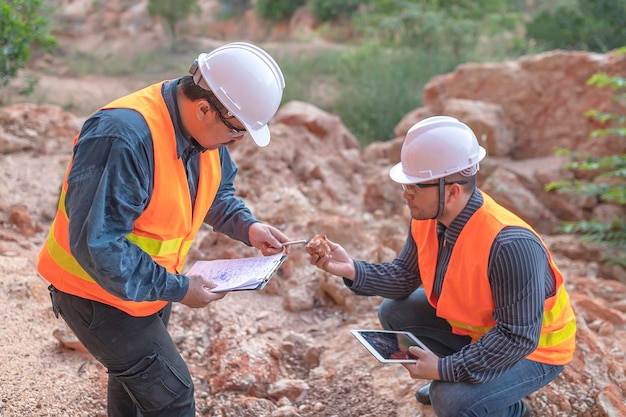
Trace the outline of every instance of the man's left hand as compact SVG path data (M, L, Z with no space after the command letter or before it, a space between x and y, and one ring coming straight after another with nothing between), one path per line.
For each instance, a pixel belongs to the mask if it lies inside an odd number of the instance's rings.
M439 358L434 353L422 349L416 346L410 346L409 351L410 355L416 359L417 359L417 363L401 363L409 372L411 378L415 379L436 380L440 379L438 368L438 362Z

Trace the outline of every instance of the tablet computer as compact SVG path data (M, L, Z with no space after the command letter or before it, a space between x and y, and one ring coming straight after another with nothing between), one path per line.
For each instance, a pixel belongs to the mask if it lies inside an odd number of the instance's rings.
M381 330L370 330L360 329L350 331L363 345L369 352L381 362L390 363L414 363L418 361L408 354L409 346L417 346L425 350L430 351L425 345L410 332Z

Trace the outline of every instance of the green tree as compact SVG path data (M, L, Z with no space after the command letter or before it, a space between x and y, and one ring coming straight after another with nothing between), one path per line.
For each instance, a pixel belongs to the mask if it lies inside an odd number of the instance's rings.
M172 50L176 49L178 34L178 23L185 20L191 13L196 11L199 12L200 10L196 0L149 0L148 7L148 14L152 17L160 17L165 21L172 40Z
M626 154L612 155L596 158L585 156L562 149L559 154L569 155L571 160L565 167L575 173L584 173L587 179L591 173L592 180L579 179L552 182L545 188L549 191L566 192L582 196L592 196L600 202L615 204L622 207L626 206ZM595 219L563 223L560 230L566 233L580 234L583 241L596 242L601 244L608 248L604 255L604 260L610 263L616 263L626 267L626 219L623 215L610 220L602 222ZM594 118L605 127L593 130L590 135L591 138L607 137L617 140L624 140L626 136L626 109L622 114L604 113L593 109L586 112L584 116ZM599 73L593 75L586 84L600 88L610 88L615 90L615 100L623 102L626 98L626 78ZM626 53L626 47L622 47L618 53Z
M49 33L48 21L42 15L40 0L10 0L0 3L0 85L5 85L16 76L18 70L24 67L31 55L32 50L38 47L48 51L57 43Z

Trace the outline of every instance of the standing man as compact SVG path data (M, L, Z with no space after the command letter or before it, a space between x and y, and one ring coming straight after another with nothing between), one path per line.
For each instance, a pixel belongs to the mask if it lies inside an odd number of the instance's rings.
M404 365L412 378L433 380L415 394L419 402L431 404L437 416L472 416L525 417L533 415L522 399L552 381L574 355L576 323L562 276L544 242L528 224L498 204L476 186L476 174L486 153L469 127L452 117L436 116L417 123L408 131L401 152L401 161L390 170L390 178L401 185L412 217L406 243L396 259L390 263L373 263L351 259L343 247L331 241L329 254L322 257L311 255L311 262L329 273L343 277L346 285L357 294L385 297L378 311L380 321L384 329L410 331L424 342L433 352L411 346L410 351L417 359L417 363Z
M195 416L193 380L166 328L173 302L180 302L192 308L202 308L226 295L209 291L216 285L202 277L182 275L182 270L190 247L203 221L215 230L261 250L264 256L279 253L287 237L276 228L259 222L241 200L235 197L234 181L237 169L230 156L227 146L250 136L258 146L266 146L270 140L268 124L280 106L284 84L283 73L272 57L254 45L238 42L224 45L207 54L200 54L185 77L158 83L109 103L86 120L74 143L73 154L63 184L57 213L39 257L38 272L49 282L54 314L61 316L91 354L108 369L108 415L113 417L132 416L154 417Z

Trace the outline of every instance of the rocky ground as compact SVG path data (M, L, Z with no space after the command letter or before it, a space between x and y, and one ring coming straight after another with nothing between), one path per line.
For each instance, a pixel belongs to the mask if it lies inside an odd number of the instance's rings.
M194 310L175 304L170 330L194 376L199 416L281 416L326 417L387 416L391 417L434 416L430 407L416 404L413 394L424 381L412 381L400 365L381 365L348 334L352 328L378 328L375 307L380 300L352 296L336 278L328 277L309 265L302 249L293 251L279 273L262 292L236 292L204 309ZM82 350L51 312L45 283L35 272L36 257L55 209L57 191L70 151L63 141L72 136L77 119L55 107L21 106L2 109L13 124L4 124L4 139L17 146L8 131L30 132L21 138L37 145L0 155L0 221L0 295L3 307L0 322L0 415L8 417L29 416L106 416L106 370ZM276 123L273 127L275 142L262 150L247 144L232 151L240 165L239 191L261 218L282 228L293 238L305 238L322 231L346 246L357 257L375 260L390 260L403 242L407 218L406 213L387 216L362 209L362 189L378 170L348 168L354 173L346 190L341 188L344 166L325 147L331 139L338 154L359 160L358 154L345 136L320 138L304 130L313 128L290 121L290 125ZM527 398L532 409L540 416L621 416L625 409L624 344L626 340L626 290L623 284L598 278L596 264L574 259L586 250L573 237L545 236L566 276L578 318L578 349L575 359L555 382ZM254 251L204 229L190 255L192 259L251 256ZM298 147L286 148L287 137L300 137ZM327 114L334 124L330 131L341 131L341 122ZM15 128L16 120L22 120L19 130Z

